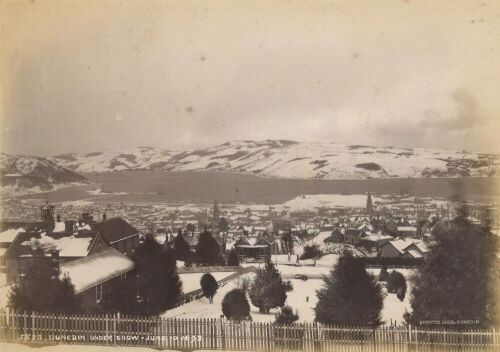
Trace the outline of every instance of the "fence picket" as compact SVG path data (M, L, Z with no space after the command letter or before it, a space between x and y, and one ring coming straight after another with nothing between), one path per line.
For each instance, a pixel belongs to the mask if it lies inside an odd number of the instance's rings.
M498 350L500 342L499 330L495 327L488 329L471 329L456 331L421 329L417 326L410 325L405 328L372 328L341 326L329 326L316 323L301 323L289 325L281 325L248 321L239 322L223 319L167 319L159 317L131 316L117 314L107 315L64 315L52 313L18 312L8 309L0 309L0 339L7 341L34 343L56 342L99 345L144 346L163 349L215 350L224 349L237 351L256 350L268 351L285 350L308 352L316 351L405 352L425 350L465 351Z

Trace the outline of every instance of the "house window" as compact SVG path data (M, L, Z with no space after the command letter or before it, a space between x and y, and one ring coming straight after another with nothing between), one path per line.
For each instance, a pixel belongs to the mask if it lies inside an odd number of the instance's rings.
M96 286L96 303L99 303L102 299L102 284L100 284Z

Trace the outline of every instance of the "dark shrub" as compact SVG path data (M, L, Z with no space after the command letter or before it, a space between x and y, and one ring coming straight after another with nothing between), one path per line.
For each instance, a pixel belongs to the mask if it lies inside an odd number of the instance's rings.
M392 271L389 275L387 279L387 289L389 293L397 293L398 289L402 290L403 297L405 295L407 288L406 280L405 278L400 272L396 271Z
M215 294L217 290L218 286L217 282L211 274L207 273L202 276L200 283L203 292L205 296L209 299L210 303L213 303L213 297Z
M222 311L226 318L234 320L242 320L250 318L250 306L247 299L245 294L242 290L234 289L226 294L222 302Z
M323 254L318 245L310 245L312 246L307 245L304 247L304 251L300 259L304 260L307 259L315 259L320 258Z
M284 306L281 310L276 316L275 319L276 324L285 325L289 325L293 323L299 319L299 316L293 312L291 307L287 306Z

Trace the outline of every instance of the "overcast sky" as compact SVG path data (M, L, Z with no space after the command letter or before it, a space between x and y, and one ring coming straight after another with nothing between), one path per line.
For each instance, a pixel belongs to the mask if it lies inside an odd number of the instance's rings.
M359 144L430 147L500 153L499 133L500 89L500 1L449 0L375 1L125 1L94 2L90 1L36 1L0 3L0 49L2 134L3 150L9 153L42 155L122 149L145 145L175 150L199 148L235 139L288 139L310 141L332 141Z

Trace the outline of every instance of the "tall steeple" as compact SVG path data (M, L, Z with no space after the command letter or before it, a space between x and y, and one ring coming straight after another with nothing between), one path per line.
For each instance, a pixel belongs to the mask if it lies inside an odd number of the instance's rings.
M366 204L366 210L367 214L371 216L374 213L373 204L370 191L368 191L367 199Z
M213 207L213 221L218 223L220 215L220 213L217 200L215 199Z

